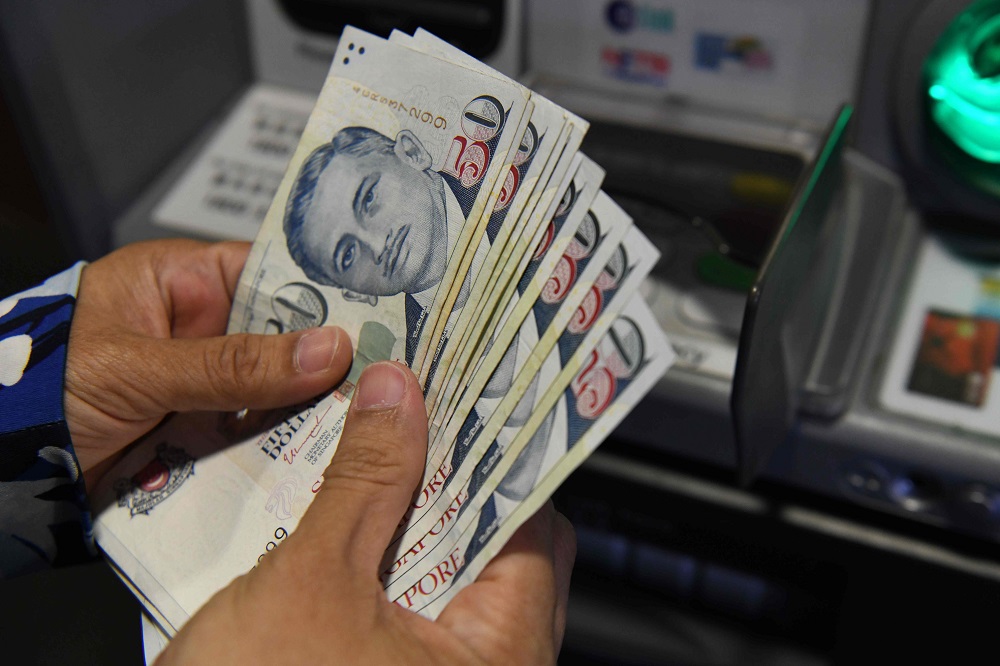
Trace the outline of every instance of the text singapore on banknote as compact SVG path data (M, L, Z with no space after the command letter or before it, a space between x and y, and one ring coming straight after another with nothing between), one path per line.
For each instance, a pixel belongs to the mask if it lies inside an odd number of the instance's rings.
M357 352L351 373L338 389L311 402L274 413L227 414L197 413L174 416L138 443L94 493L96 539L111 563L164 633L171 636L217 591L253 567L293 531L321 483L322 473L335 452L356 380L367 363L395 358L408 364L424 384L431 431L423 480L386 551L379 575L390 601L431 617L478 574L512 534L607 436L668 368L674 352L637 290L659 257L656 250L601 187L604 171L579 151L587 122L423 31L383 39L350 27L343 31L331 70L242 272L228 330L268 334L334 323L349 332Z

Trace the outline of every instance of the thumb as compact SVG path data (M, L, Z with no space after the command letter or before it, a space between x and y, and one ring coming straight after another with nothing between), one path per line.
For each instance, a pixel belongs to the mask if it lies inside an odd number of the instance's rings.
M361 374L336 453L324 474L324 483L296 531L310 531L316 536L305 539L308 543L321 544L332 551L329 555L345 565L344 577L371 583L375 581L379 563L394 531L406 509L423 472L427 443L427 418L422 394L417 378L402 364L387 361L372 364Z
M147 374L145 383L155 389L156 395L151 396L165 412L201 410L233 411L245 408L264 409L290 405L303 401L331 388L344 377L351 364L352 352L350 339L343 330L335 327L324 327L277 335L238 334L206 338L190 338L166 340L143 338L137 346L133 369L136 374Z

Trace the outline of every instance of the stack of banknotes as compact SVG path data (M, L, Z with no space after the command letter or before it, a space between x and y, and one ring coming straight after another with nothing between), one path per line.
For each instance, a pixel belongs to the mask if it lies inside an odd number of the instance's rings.
M509 538L607 436L670 366L674 353L638 290L659 253L601 188L604 171L578 150L589 123L424 31L381 38L350 27L343 31L331 70L244 269L230 318L229 332L275 333L334 323L349 332L357 354L348 379L331 394L278 413L183 414L166 421L130 451L94 495L96 539L109 560L165 634L172 635L218 590L255 566L291 533L308 507L335 452L356 380L367 363L389 358L404 361L424 384L430 431L423 481L385 553L380 575L389 600L432 618L478 574Z

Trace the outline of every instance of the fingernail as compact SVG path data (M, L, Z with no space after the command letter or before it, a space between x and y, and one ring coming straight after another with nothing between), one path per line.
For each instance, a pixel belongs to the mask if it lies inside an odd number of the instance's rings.
M403 369L390 362L381 362L372 365L365 369L360 377L354 400L357 409L380 408L390 407L399 403L405 391L406 381Z
M319 328L302 336L298 342L295 354L295 366L302 373L314 373L323 371L329 368L336 353L340 338L338 332L332 328Z

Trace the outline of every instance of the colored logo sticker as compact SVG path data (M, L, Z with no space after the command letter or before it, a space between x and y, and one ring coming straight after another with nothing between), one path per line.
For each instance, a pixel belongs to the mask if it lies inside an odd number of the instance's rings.
M670 59L666 54L627 48L608 47L603 48L601 52L601 58L604 71L606 75L623 81L658 86L665 86L670 69Z
M736 65L746 71L770 71L773 67L774 59L772 54L758 37L750 35L726 35L701 33L696 36L695 45L695 63L698 68L709 70L720 70L728 64Z
M614 0L607 5L605 12L605 18L610 27L619 33L626 33L636 29L641 29L662 32L671 32L674 27L674 10L656 7L645 3L637 4L628 0Z

